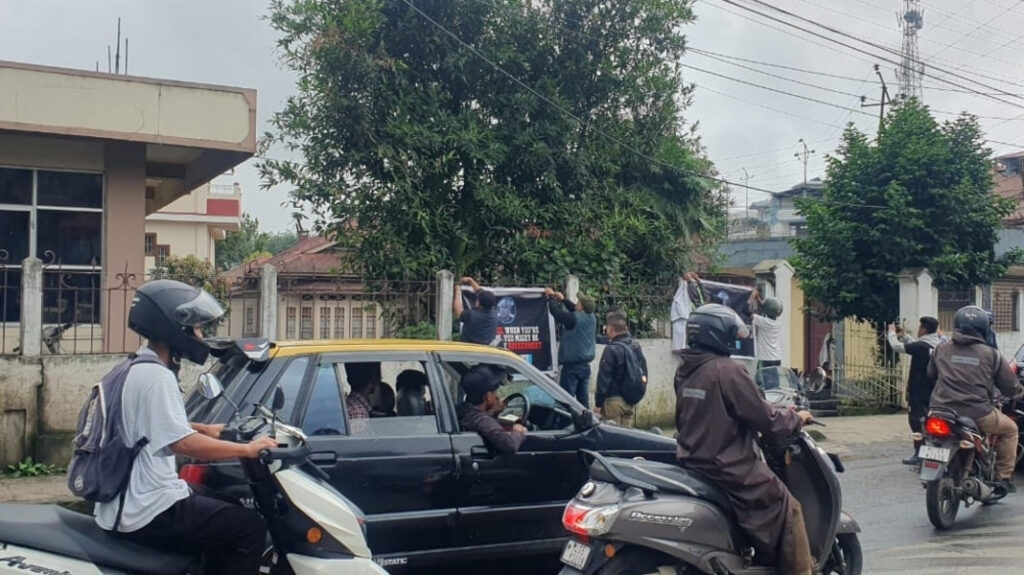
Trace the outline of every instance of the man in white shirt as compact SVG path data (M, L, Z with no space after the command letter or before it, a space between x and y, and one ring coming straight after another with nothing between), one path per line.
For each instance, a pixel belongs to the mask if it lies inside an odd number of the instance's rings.
M782 365L783 354L782 347L782 321L780 317L783 311L783 305L778 299L774 298L761 299L759 293L756 289L751 292L750 302L757 305L757 312L752 315L755 345L755 354L758 361L758 370L764 370L761 382L765 389L773 389L779 387L779 374L776 368Z

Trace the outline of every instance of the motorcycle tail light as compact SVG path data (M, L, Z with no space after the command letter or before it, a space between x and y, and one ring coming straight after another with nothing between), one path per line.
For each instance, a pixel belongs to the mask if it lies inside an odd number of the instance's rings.
M572 533L584 537L603 535L608 532L619 510L617 506L590 507L578 504L573 500L566 506L563 516L563 526Z
M203 485L209 466L204 464L187 464L182 466L179 472L179 478L190 484L197 485Z
M944 438L952 436L952 429L949 423L943 419L930 417L926 420L925 429L926 433L931 436L940 438Z

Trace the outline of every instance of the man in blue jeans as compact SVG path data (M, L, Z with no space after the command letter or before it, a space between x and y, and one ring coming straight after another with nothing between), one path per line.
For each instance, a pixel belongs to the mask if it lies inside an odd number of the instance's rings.
M590 364L595 357L596 303L592 297L581 294L575 303L549 288L544 291L549 301L549 310L556 322L564 327L558 353L560 366L560 385L580 402L585 407L589 408L589 384L591 372Z

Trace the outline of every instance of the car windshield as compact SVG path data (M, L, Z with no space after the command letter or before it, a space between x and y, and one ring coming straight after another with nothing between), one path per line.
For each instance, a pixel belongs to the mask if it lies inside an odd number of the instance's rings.
M205 421L222 406L228 404L227 397L237 382L243 378L249 359L240 353L229 353L216 361L208 372L217 377L224 387L224 392L217 398L212 401L202 397L199 393L198 386L193 386L186 398L186 409L192 419L198 421Z

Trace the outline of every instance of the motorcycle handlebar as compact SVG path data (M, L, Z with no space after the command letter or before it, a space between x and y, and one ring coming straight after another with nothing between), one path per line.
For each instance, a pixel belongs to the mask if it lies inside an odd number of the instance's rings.
M287 448L265 449L261 450L259 454L259 459L261 463L268 465L275 461L281 461L292 464L301 464L310 456L311 450L308 446L304 445L296 448Z

